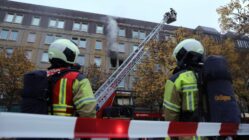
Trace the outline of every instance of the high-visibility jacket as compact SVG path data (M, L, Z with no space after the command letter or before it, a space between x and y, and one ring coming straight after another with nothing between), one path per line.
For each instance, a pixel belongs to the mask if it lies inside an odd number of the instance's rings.
M179 72L175 74L168 80L167 81L165 85L164 100L163 104L164 108L164 112L165 120L168 121L182 121L183 118L184 120L185 121L194 121L192 120L188 120L190 116L183 116L186 114L190 115L195 113L194 112L196 111L198 103L198 93L197 80L195 75L193 71L189 71L185 70ZM206 138L203 138L195 136L191 137L179 137L179 140L203 140ZM169 136L166 140L170 140Z
M53 113L54 115L65 116L72 116L76 113L81 117L95 117L96 115L96 100L93 94L93 93L89 80L83 76L84 75L77 72L71 71L62 76L59 80L58 79L53 87L52 98Z
M165 119L168 121L181 121L181 119L185 117L190 117L188 116L181 116L185 114L183 113L189 114L193 113L197 108L198 102L198 93L197 80L193 71L189 71L185 70L179 72L175 74L168 80L167 81L165 85L164 100L163 104L165 113ZM185 118L185 121L193 121L191 120L186 120Z

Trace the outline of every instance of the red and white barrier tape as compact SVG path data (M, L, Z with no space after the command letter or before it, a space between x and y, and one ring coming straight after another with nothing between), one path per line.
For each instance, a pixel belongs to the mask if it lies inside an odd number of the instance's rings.
M183 122L150 121L127 120L115 119L92 119L86 118L66 117L43 115L24 114L16 113L0 113L0 138L22 138L20 137L33 138L83 138L87 137L96 138L149 138L155 138L173 136L215 136L238 135L249 135L249 124L220 123L205 123Z

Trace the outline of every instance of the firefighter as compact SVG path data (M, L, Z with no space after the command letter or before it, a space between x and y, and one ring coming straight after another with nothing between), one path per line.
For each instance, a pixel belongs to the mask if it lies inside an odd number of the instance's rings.
M176 47L173 52L173 56L177 62L177 66L176 70L171 78L167 80L165 85L164 100L163 104L164 108L164 115L166 121L185 121L189 122L198 121L198 117L196 113L198 102L198 95L197 80L195 74L191 69L196 66L203 61L204 48L200 42L194 39L187 39L180 42ZM180 139L200 139L200 137L193 137L195 138L187 137L186 137Z
M57 39L49 46L48 53L49 57L49 61L51 65L48 69L49 76L60 73L64 71L69 70L65 74L59 77L59 81L57 78L57 82L53 83L52 98L52 110L54 115L67 116L72 116L76 114L81 117L96 117L96 100L93 93L89 79L85 78L83 74L78 72L75 64L79 53L79 49L75 43L67 39Z

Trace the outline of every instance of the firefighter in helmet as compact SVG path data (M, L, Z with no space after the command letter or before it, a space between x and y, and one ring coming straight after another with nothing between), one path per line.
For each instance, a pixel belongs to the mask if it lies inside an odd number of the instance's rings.
M49 46L48 53L49 57L49 61L51 65L48 69L48 75L52 77L56 77L57 78L56 82L52 83L52 111L54 115L67 116L72 116L76 114L81 117L96 117L96 100L93 93L89 80L81 73L80 73L73 68L75 66L77 58L80 52L76 44L68 39L57 39Z
M172 77L168 80L165 85L164 98L164 103L163 101L165 120L168 121L198 121L198 117L196 113L198 102L198 92L197 81L195 73L192 69L198 65L203 62L204 48L202 44L198 41L194 39L185 39L179 43L176 47L173 52L173 56L177 62L177 67L174 72ZM183 139L192 139L192 137L184 137ZM195 139L200 139L200 137L196 137Z

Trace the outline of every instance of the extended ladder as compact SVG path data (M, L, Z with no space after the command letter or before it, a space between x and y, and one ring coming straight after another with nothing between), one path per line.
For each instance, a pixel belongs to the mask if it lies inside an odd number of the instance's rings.
M97 100L97 110L100 110L113 93L114 92L116 88L122 80L132 69L135 65L142 57L145 51L145 46L143 46L151 40L161 29L164 25L166 23L168 24L173 22L176 21L176 14L174 10L172 8L171 11L166 13L165 14L163 19L150 33L143 41L139 44L138 49L131 53L127 59L121 64L121 66L116 69L112 74L99 89L95 92L95 96Z

